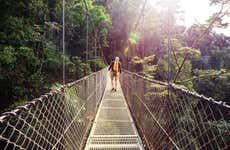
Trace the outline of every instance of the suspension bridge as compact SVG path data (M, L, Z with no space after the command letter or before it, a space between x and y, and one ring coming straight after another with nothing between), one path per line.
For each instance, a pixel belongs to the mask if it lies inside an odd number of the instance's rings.
M229 125L230 115L230 107L224 103L202 96L181 88L176 85L153 80L141 76L131 72L125 71L121 74L120 85L117 92L111 92L110 81L108 74L107 68L101 70L74 82L64 85L60 89L49 92L23 106L18 107L14 110L4 113L0 117L0 147L4 150L16 150L20 149L33 150L76 150L80 149L93 150L117 150L170 149L205 149L209 150L224 149L229 149L230 145L230 129Z

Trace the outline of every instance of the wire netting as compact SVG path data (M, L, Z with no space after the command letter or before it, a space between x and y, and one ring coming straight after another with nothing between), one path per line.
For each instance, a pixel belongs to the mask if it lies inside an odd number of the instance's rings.
M65 149L83 149L88 136L92 121L95 117L96 111L104 91L106 84L106 76L107 68L86 77L66 85L60 89L46 94L30 102L24 106L18 107L13 111L4 113L0 117L0 145L1 149L6 150L28 149L35 150L52 150L56 149L60 150Z
M121 83L123 91L137 126L145 143L147 149L183 149L187 150L202 149L210 150L223 149L230 149L230 106L229 106L222 102L218 102L210 98L205 97L180 88L175 85L161 82L152 80L146 78L130 72L124 71L122 74Z

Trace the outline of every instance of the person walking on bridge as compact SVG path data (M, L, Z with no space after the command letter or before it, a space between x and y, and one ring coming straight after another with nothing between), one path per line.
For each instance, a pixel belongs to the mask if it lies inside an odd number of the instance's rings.
M117 83L119 79L119 75L121 74L121 63L119 57L115 57L114 61L111 62L108 70L109 70L111 74L112 90L113 91L117 91Z

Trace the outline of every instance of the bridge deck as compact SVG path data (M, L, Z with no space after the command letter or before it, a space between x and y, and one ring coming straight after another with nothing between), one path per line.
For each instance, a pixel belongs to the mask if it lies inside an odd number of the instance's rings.
M120 85L117 92L111 92L111 85L108 81L106 88L106 90L100 105L91 131L87 141L86 150L121 150L119 149L126 150L141 150L143 149L141 140L139 136L129 110L123 94Z

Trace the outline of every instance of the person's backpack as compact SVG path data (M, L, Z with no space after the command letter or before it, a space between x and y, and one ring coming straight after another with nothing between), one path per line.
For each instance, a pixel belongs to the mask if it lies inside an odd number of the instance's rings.
M118 61L114 61L113 68L113 70L116 74L119 70L119 62Z

